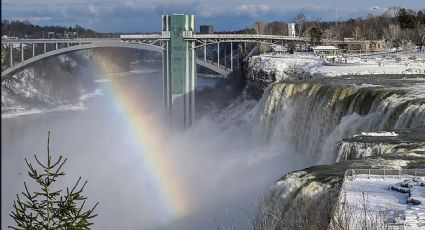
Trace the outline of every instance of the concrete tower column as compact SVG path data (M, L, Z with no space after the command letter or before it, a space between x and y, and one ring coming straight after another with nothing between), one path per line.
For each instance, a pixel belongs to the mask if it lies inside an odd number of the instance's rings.
M183 33L195 33L195 19L193 15L174 14L172 15L162 15L162 31L170 34L170 40L167 42L166 49L163 54L163 74L164 102L165 110L170 123L173 128L182 129L188 128L194 121L195 115L195 51L195 42L192 40L187 40L183 39Z
M230 57L231 61L230 59L230 68L232 72L233 70L233 42L230 42L231 47L230 50L231 48L230 55L231 53Z
M20 44L21 52L21 62L25 61L24 60L24 47L23 43Z
M224 68L226 68L227 64L227 56L226 58L227 54L227 50L225 45L224 50Z
M13 43L9 43L10 51L10 67L14 66L13 65Z
M219 46L220 42L218 42L217 45L217 66L220 67L220 47Z
M206 62L206 45L205 43L203 47L204 49L204 62Z
M35 55L35 43L33 43L32 46L32 57L36 56Z

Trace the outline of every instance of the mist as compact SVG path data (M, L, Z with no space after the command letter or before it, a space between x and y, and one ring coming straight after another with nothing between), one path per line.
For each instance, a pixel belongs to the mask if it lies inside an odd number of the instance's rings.
M14 224L8 215L12 209L12 204L17 194L23 191L23 183L31 180L27 177L24 157L33 160L33 154L44 160L46 153L47 131L51 131L51 150L53 158L63 155L69 160L63 169L66 174L57 185L62 188L73 186L79 176L89 181L83 193L88 196L89 206L99 201L99 205L95 212L99 215L93 219L93 229L216 229L216 224L227 225L235 221L237 228L244 229L249 225L249 218L255 214L258 200L268 193L270 185L287 172L314 164L313 160L307 160L303 154L297 154L281 135L266 140L262 136L257 114L261 108L260 102L239 96L234 98L224 107L204 106L210 109L202 112L193 126L185 131L170 131L164 124L162 113L162 84L160 64L148 64L144 62L133 65L134 72L114 77L104 82L99 82L96 86L104 94L84 100L85 109L74 111L61 111L2 119L2 228ZM135 138L128 120L119 104L111 103L113 95L109 95L105 87L113 81L125 90L127 99L137 104L141 116L153 126L150 138L160 140L161 152L169 162L174 178L166 179L176 181L190 205L189 211L178 218L168 215L167 204L158 189L157 182L145 166L149 164L138 147L140 139ZM208 97L198 100L207 103ZM37 188L33 185L29 189L34 192Z

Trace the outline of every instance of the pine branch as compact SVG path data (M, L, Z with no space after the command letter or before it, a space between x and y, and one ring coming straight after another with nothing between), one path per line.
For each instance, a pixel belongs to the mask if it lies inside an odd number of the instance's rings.
M14 220L17 226L7 226L11 229L32 229L36 230L41 229L89 229L92 224L89 220L97 216L94 211L98 204L97 202L91 209L84 211L86 203L87 197L83 196L82 193L88 181L85 181L80 187L81 176L76 182L72 189L66 188L66 194L60 195L65 191L61 188L53 192L51 186L60 177L66 174L60 170L68 160L61 155L56 161L52 161L52 157L50 153L50 133L49 131L47 143L47 163L43 164L34 154L34 158L43 173L38 173L37 169L25 158L25 162L28 168L28 176L40 185L40 191L30 192L25 181L24 183L24 191L22 195L25 201L22 201L19 195L16 195L16 200L12 203L13 209L9 215Z

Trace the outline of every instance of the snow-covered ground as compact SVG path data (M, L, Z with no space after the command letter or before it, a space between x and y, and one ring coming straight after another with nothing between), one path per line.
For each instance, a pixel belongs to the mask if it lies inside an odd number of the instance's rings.
M361 132L361 134L357 134L353 136L376 136L380 137L391 136L398 136L398 134L394 132L388 132L382 131L384 132Z
M346 178L340 196L340 202L345 205L347 212L351 217L349 221L351 226L355 229L362 227L366 216L369 223L382 224L387 223L390 225L405 226L404 229L425 229L425 184L422 178L402 174L399 180L398 175L387 175L384 180L383 175L367 175L361 174L355 176L355 179ZM419 200L420 204L411 204L418 203Z
M421 53L401 54L395 54L387 55L387 57L381 56L358 58L355 61L351 60L347 61L357 63L352 65L332 66L325 65L323 60L321 60L310 53L275 55L271 53L268 53L257 56L253 56L250 60L250 67L254 69L261 70L268 73L275 73L277 81L292 73L305 73L311 76L333 76L350 75L403 74L425 74L425 54ZM414 61L412 57L416 57Z

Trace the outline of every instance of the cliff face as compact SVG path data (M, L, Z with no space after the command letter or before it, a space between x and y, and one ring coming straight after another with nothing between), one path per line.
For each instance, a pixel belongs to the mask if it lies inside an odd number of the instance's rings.
M300 58L295 56L281 57L275 57L270 55L268 56L254 56L250 58L244 67L246 69L245 73L247 80L247 87L248 93L256 98L261 98L264 91L271 83L289 78L296 78L300 79L309 78L309 74L304 71L304 69L310 66L316 65L321 62L311 57L307 58Z
M356 58L350 59L348 64L344 65L336 65L326 64L321 60L309 53L289 54L277 55L270 53L251 57L245 66L249 92L255 97L260 98L264 89L271 83L276 81L280 81L287 78L300 79L305 79L325 77L331 77L351 75L361 75L365 76L384 75L396 75L425 74L425 61L421 54L417 54L418 56L416 61L410 60L407 55L402 55L397 58L393 57L388 57L383 60L381 58L371 59L364 59Z
M337 161L350 160L371 157L393 157L403 159L419 159L425 156L425 126L420 126L415 128L404 130L396 130L392 132L362 133L349 138L345 138L338 143L337 150Z
M57 57L44 60L32 65L2 82L1 86L2 114L21 112L33 109L46 109L56 107L67 104L77 103L82 95L95 91L93 82L94 74L89 65L89 61L88 56L80 53L72 53L74 54L61 55Z
M259 220L268 216L267 211L280 216L275 224L283 229L290 229L295 226L300 226L300 223L293 223L294 219L305 218L304 229L322 229L328 223L329 214L346 170L352 168L378 168L383 167L396 169L410 167L423 167L425 160L424 148L425 112L425 75L397 76L382 75L384 76L350 76L304 80L287 79L269 86L261 99L258 117L264 137L267 141L288 143L299 154L304 154L306 158L315 160L320 165L287 174L278 180L272 187L271 194L265 199L257 217ZM285 227L280 222L291 225ZM318 224L313 226L315 220Z
M148 63L152 60L158 60L159 55L146 52L134 52L129 49L111 48L100 48L93 50L84 50L65 54L39 61L31 65L7 79L1 83L2 116L13 116L17 114L22 114L61 108L62 107L81 107L83 99L92 94L99 92L95 81L113 73L125 73L140 62Z

